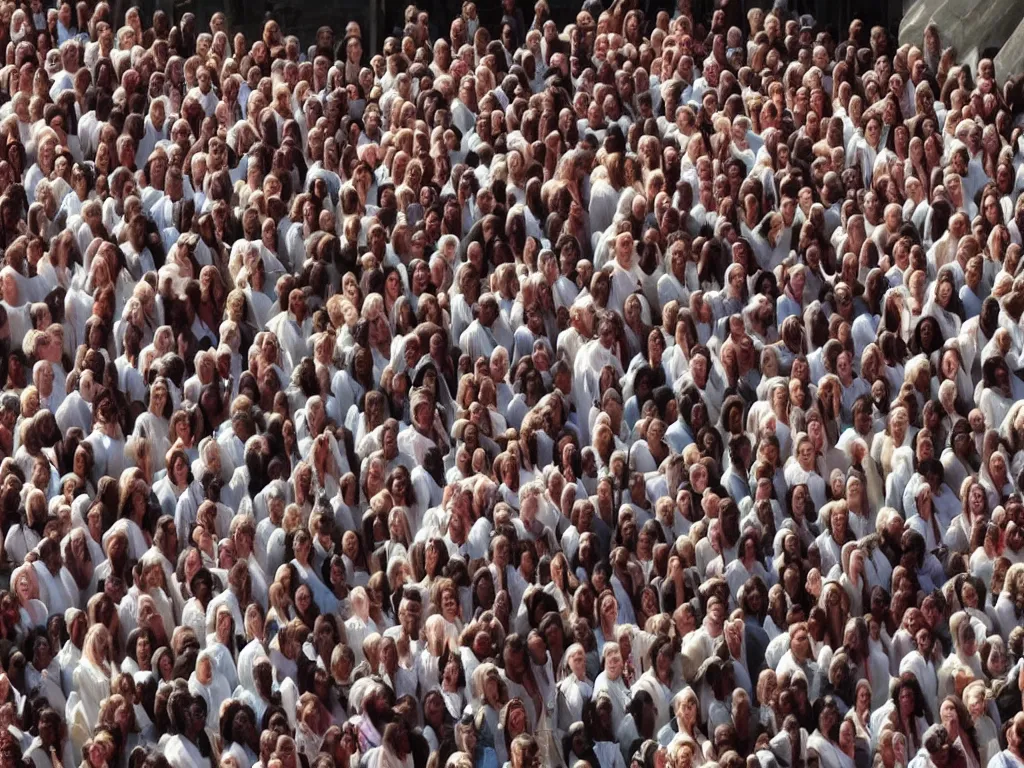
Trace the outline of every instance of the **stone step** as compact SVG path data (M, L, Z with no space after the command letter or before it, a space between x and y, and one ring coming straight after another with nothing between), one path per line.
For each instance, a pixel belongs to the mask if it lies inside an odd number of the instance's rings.
M965 27L971 18L972 12L984 8L984 0L918 0L911 7L900 26L899 35L900 44L922 45L924 29L930 23L934 22L939 28L943 47L955 46L959 52L974 45L964 45ZM1012 4L1014 0L1007 0Z
M975 71L979 60L995 49L1000 49L995 58L997 78L1002 81L1011 75L1021 72L1024 65L1024 1L1015 0L907 0L906 11L899 30L899 43L922 46L924 29L930 23L935 23L939 29L943 48L956 48L958 63L966 65Z
M898 38L900 44L911 44L920 46L923 39L924 30L930 20L932 14L937 7L944 4L944 0L914 0L905 5L904 17L900 24Z
M1024 66L1024 19L1020 19L994 59L995 70L997 79L1002 82L1012 75L1019 74Z
M958 28L958 34L952 37L950 44L956 45L960 54L958 58L961 63L968 65L975 71L979 60L984 56L986 50L1003 46L1007 41L1014 29L1024 16L1024 5L1018 0L995 0L992 2L979 4Z

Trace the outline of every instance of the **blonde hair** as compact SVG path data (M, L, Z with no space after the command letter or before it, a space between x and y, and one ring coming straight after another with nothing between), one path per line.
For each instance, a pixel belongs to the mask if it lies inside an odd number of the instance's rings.
M109 676L110 670L110 653L112 645L110 633L104 625L97 623L88 630L83 644L82 659L91 663ZM99 645L105 644L108 653L101 655Z
M38 389L33 385L27 385L22 391L20 398L21 410L23 415L27 407L32 396L35 395L37 399L37 405L39 396ZM26 419L21 426L21 438L23 444L24 442L24 432L30 421Z

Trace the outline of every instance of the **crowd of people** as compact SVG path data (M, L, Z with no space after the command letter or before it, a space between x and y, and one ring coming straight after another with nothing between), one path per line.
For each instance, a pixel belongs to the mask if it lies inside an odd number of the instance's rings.
M1024 133L1024 78L997 82L991 59L966 67L930 25L919 44L898 45L882 28L825 28L776 0L770 11L724 0L704 19L684 0L671 10L586 0L568 25L557 25L545 0L529 11L502 0L500 25L483 25L471 1L450 24L412 6L379 52L364 50L359 24L320 29L307 48L272 20L250 41L216 12L208 25L102 1L0 3L0 254L0 522L9 588L0 592L0 767L13 768L1024 768Z

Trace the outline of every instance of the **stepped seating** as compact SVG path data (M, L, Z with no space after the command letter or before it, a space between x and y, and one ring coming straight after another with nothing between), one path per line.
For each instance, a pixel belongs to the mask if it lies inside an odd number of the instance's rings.
M939 27L943 48L953 46L957 52L957 61L975 68L980 58L993 57L997 76L1001 80L1014 73L1019 73L1024 65L1024 4L1017 0L915 0L906 6L904 17L899 30L899 42L921 46L925 27L932 22Z

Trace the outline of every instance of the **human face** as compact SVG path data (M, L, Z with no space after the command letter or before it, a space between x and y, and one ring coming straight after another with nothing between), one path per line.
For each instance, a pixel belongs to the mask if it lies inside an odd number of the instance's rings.
M616 650L608 653L605 659L605 670L609 678L613 679L618 679L622 673L623 667L624 666L622 656L620 652Z
M444 706L440 696L434 695L428 697L424 704L424 718L427 723L431 724L440 722L443 716L443 710Z
M969 509L972 515L980 515L985 511L986 496L984 488L979 484L975 484L970 489L968 498L969 502ZM976 600L973 587L969 585L965 585L965 590L970 589Z
M869 689L865 686L862 686L857 690L856 701L858 709L870 709L871 698Z
M906 716L910 715L913 711L915 706L915 697L913 692L909 686L904 686L899 694L898 699L902 713Z
M928 630L922 629L916 634L915 638L917 649L921 654L927 658L931 650L931 635Z
M204 685L209 684L213 676L211 660L207 657L203 657L197 664L196 671L197 679Z
M939 719L948 731L954 730L953 723L957 723L956 713L956 709L953 705L952 701L943 701L941 707L939 707Z
M224 612L220 612L217 617L216 621L216 625L218 637L223 638L229 637L232 622L230 613Z
M441 602L442 614L448 621L453 621L457 618L459 610L459 605L457 597L454 590L446 589L441 597Z
M876 119L870 119L865 129L865 136L870 144L877 147L880 136L881 130L881 123Z
M106 765L108 756L106 747L101 742L96 742L91 745L88 752L88 758L89 764L95 768L99 768Z
M16 592L20 601L24 604L28 602L31 598L31 585L27 577L20 577L16 585Z
M659 677L663 680L671 678L672 671L671 670L673 661L672 656L672 649L671 645L666 645L658 654L656 658L656 671Z
M803 441L797 451L798 460L801 467L806 471L810 471L814 469L814 448L810 440Z
M791 648L799 658L803 659L808 658L810 651L809 635L807 631L803 629L799 629L791 636Z
M680 709L682 724L689 729L695 724L697 716L697 701L691 696L686 696L682 701Z
M160 416L163 415L167 400L167 391L165 387L160 386L153 389L151 394L150 403L150 413Z
M509 723L511 733L518 735L526 732L527 724L525 709L521 707L516 707L510 712Z
M53 655L50 649L50 645L49 641L41 637L36 642L35 653L32 662L37 670L44 670L49 666L53 659Z

